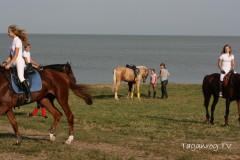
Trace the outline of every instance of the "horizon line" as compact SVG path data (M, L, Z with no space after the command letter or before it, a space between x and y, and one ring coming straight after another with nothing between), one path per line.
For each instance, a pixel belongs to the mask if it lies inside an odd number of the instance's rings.
M90 33L85 33L87 34L79 33L27 33L30 35L91 35L108 36L200 36L207 37L205 36L216 37L240 37L240 35L201 35L195 34L197 35L191 34L187 35L175 34L106 34ZM8 34L6 33L0 33L1 34Z

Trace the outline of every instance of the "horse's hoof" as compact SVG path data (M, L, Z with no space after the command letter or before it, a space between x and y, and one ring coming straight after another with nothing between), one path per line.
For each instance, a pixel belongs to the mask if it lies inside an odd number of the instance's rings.
M55 135L50 133L49 135L50 137L50 141L54 142L55 140L56 142L56 137L54 136Z
M120 100L115 98L116 102L117 101Z
M65 143L69 145L72 143L74 136L72 135L71 136L70 135L68 139Z
M21 143L17 142L16 144L15 142L15 146L21 146Z
M211 125L214 125L214 122L210 122Z
M209 120L205 120L204 123L209 124L211 122Z
M229 124L225 124L224 127L229 127Z
M21 144L22 140L17 140L17 143L16 141L15 146L21 146Z

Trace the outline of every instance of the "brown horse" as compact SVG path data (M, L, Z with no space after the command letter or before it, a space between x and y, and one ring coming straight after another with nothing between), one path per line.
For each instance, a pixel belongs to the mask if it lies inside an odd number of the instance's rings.
M139 90L141 78L142 79L144 84L146 80L148 75L148 69L144 66L137 66L137 69L139 69L139 75L135 78L135 82L134 79L134 74L133 70L126 67L121 66L116 68L115 67L113 74L113 87L115 95L115 99L119 101L117 92L120 84L121 84L122 81L128 82L129 87L129 91L128 96L128 98L131 91L131 98L133 98L134 88L135 86L136 84L137 91L138 96L136 97L140 98L140 90Z
M208 123L210 119L210 124L214 124L214 113L215 107L218 102L219 98L219 92L220 78L220 74L216 73L213 74L205 76L203 80L202 88L204 96L204 105L206 109L206 122ZM227 99L226 100L226 114L224 118L225 118L225 126L228 126L228 119L230 103L231 102L237 100L239 119L239 125L240 123L240 85L239 87L240 81L240 74L235 74L231 71L224 77L223 84L223 98ZM213 97L213 102L211 106L211 116L209 116L208 108L211 97L212 95Z
M58 102L64 111L66 115L69 125L69 135L68 139L65 143L70 144L73 140L73 115L70 108L68 103L69 93L69 89L71 89L75 95L84 99L85 103L91 105L92 101L91 97L87 91L87 86L77 84L73 83L74 79L70 80L70 76L69 76L64 73L59 72L52 69L46 68L46 69L39 71L40 75L42 79L42 90L32 93L32 98L33 96L34 101L38 101L54 116L54 121L50 129L50 140L53 141L55 140L55 131L57 127L58 123L62 116L62 114L54 105L52 100L56 98ZM1 83L0 92L0 115L6 113L7 116L15 132L15 134L17 139L17 143L19 146L22 141L18 128L18 126L13 112L13 108L18 102L18 94L14 93L11 87L10 81L10 75L9 70L6 70L2 67L0 67L0 85ZM23 99L27 96L23 95Z

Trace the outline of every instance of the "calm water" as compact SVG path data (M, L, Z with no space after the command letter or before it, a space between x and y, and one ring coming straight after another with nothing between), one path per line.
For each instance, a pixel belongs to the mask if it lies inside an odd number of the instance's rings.
M171 75L169 78L169 82L186 83L201 83L204 75L209 74L214 72L218 72L217 61L222 48L226 43L230 43L232 45L233 53L235 56L237 66L236 71L240 71L240 37L219 37L197 36L130 36L108 35L49 35L33 34L29 36L29 42L31 43L32 47L31 53L33 58L42 65L71 62L78 83L112 83L112 71L117 66L122 66L129 64L143 65L149 68L155 68L159 73L159 64L164 61ZM11 40L6 34L0 34L0 62L4 61L9 52L8 50Z

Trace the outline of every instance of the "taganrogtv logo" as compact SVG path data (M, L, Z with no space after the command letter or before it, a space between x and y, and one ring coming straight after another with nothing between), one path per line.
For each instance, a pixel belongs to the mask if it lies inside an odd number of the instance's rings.
M233 146L233 144L229 143L213 144L205 144L201 143L203 144L189 143L182 143L183 150L184 149L194 151L203 149L217 151L221 149L224 150L222 149L226 149L230 150Z

